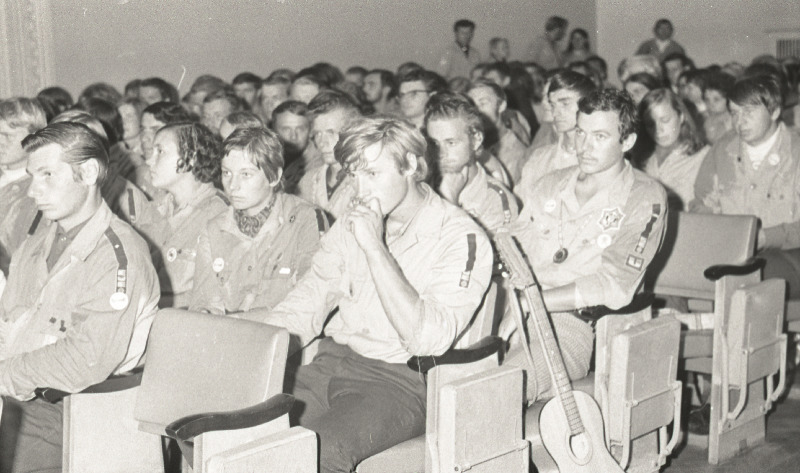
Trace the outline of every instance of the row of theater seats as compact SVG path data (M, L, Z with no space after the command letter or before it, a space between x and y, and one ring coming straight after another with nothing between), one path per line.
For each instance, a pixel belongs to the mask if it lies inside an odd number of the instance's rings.
M648 274L646 291L661 295L686 297L697 313L653 316L649 297L639 298L626 310L604 316L596 325L595 369L588 379L576 382L572 388L592 394L603 415L605 445L622 472L658 472L680 438L683 386L678 379L679 369L711 374L711 424L708 439L708 462L719 463L765 440L765 416L785 383L784 281L760 279L761 264L754 256L757 221L751 217L675 213L671 215L664 243ZM176 438L183 454L184 471L207 472L281 471L286 472L317 472L316 434L300 427L289 428L288 411L294 399L282 392L289 337L285 330L238 319L173 310L160 311L152 326L144 372L102 383L86 392L65 397L64 469L71 473L164 471L163 438ZM408 367L428 376L428 412L425 436L407 441L359 464L358 473L485 472L528 472L532 460L540 472L559 471L543 445L538 417L544 403L537 403L523 410L523 372L500 365L500 339L492 336L499 283L493 282L470 328L452 351L438 358L414 358Z

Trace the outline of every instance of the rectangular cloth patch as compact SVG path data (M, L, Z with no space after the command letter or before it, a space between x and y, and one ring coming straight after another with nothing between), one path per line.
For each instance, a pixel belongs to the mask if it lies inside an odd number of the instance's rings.
M626 261L626 265L634 269L638 270L642 270L644 261L644 259L631 254L629 254Z
M646 226L644 230L640 235L639 239L635 248L635 252L641 254L644 250L653 227L658 218L660 214L661 208L661 204L653 204L651 217Z

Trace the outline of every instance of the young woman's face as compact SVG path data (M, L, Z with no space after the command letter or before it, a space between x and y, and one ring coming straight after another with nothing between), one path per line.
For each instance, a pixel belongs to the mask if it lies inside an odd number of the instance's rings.
M570 43L574 51L575 50L581 50L586 49L587 43L587 38L581 33L573 32L570 39Z
M650 112L651 123L649 132L656 143L659 147L669 148L675 145L679 140L681 126L683 119L679 113L668 103L661 102L651 107Z
M706 105L707 109L710 114L721 114L727 112L727 100L720 91L711 89L706 89L704 96L704 101Z

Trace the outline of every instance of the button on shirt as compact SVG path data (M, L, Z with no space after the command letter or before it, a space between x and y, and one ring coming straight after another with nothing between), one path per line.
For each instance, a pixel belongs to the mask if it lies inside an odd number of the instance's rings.
M0 304L0 395L10 395L19 399L30 399L36 387L48 387L70 392L76 392L104 380L111 374L125 372L137 366L142 356L159 295L158 280L145 242L130 226L113 215L104 202L64 250L52 269L48 270L46 260L51 251L57 232L56 225L42 222L35 233L27 239L14 255L6 288ZM119 251L127 261L123 287L127 304L120 304L120 296L111 298L121 291ZM109 227L118 240L116 244L107 236Z
M702 164L695 185L695 199L690 208L694 211L727 214L744 214L754 215L761 219L766 237L765 246L771 248L791 249L800 247L800 135L780 123L778 128L776 141L756 170L737 134L730 133L712 147Z
M200 236L190 309L222 314L260 308L270 309L284 298L311 266L311 258L318 249L321 236L327 228L327 222L321 211L298 197L281 193L277 197L270 217L254 237L246 236L238 229L232 208L213 219Z
M339 311L325 327L325 333L338 343L347 345L362 356L394 363L404 363L412 355L441 354L451 347L459 334L467 327L489 284L492 262L491 246L483 230L462 210L441 198L425 184L421 184L426 194L425 201L411 220L395 235L386 235L387 246L408 281L419 294L420 300L416 314L418 326L413 340L402 340L391 324L381 303L364 254L342 221L335 222L322 240L320 249L313 258L312 267L295 288L263 321L270 324L286 327L290 332L299 335L304 345L320 333L328 313L338 305Z
M629 303L641 283L644 273L660 244L663 234L667 195L661 185L626 162L625 167L613 183L598 192L581 207L575 196L575 189L580 170L577 166L553 172L541 179L523 205L519 218L512 230L522 246L543 289L548 289L575 283L582 302L585 306L604 305L614 309L622 307ZM554 262L554 255L562 246L570 253L562 263Z

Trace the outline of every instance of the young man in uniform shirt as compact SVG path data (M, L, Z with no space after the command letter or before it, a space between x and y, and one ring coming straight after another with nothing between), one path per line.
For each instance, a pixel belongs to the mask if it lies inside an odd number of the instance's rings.
M323 164L307 172L300 180L297 187L297 192L299 196L327 211L334 219L339 218L346 210L351 200L355 195L354 183L342 172L342 166L337 160L334 152L341 130L360 115L357 105L347 94L334 90L325 90L317 95L311 102L308 108L311 119L311 138L322 158Z
M11 255L23 242L36 214L35 201L26 195L31 181L25 170L27 162L27 154L20 143L27 135L47 126L44 110L35 99L21 98L11 98L0 102L0 271L7 274Z
M398 99L400 115L419 129L424 125L425 107L430 98L437 93L447 90L447 84L442 77L435 73L430 71L419 69L398 77Z
M529 150L521 175L520 185L516 187L515 192L524 200L524 193L529 191L537 181L547 174L553 171L577 165L578 161L575 142L576 126L576 120L579 100L595 90L595 85L588 77L573 71L566 70L557 73L550 79L547 99L550 103L554 120L553 124L558 137L558 141L549 145Z
M690 205L691 211L727 214L748 214L757 216L762 221L758 236L758 248L767 262L764 271L764 278L779 277L787 280L789 298L800 298L800 136L780 121L782 95L780 85L770 76L757 76L740 80L735 85L729 97L729 104L735 133L727 133L710 150L700 168L695 184L695 199Z
M576 136L578 165L553 172L542 178L526 196L518 221L512 227L512 231L521 245L541 286L545 304L550 314L569 376L576 380L587 374L593 349L593 332L591 326L575 316L575 310L591 306L604 305L616 310L628 304L639 287L647 267L658 248L663 235L666 200L665 189L653 179L633 168L624 157L636 140L636 107L627 93L611 89L591 93L580 100ZM531 339L530 345L536 367L527 379L527 393L529 401L546 396L550 390L550 377L537 339ZM515 364L530 370L521 345L509 351L504 364Z
M467 92L468 96L473 100L480 111L496 128L498 141L489 148L489 152L496 156L503 165L508 173L512 184L519 183L525 162L527 147L504 122L504 113L507 109L506 95L502 88L493 82L485 80L478 80L471 85Z
M350 472L361 460L424 432L426 385L420 376L404 364L411 355L438 355L447 351L468 324L488 285L493 261L489 240L479 226L462 210L441 198L423 181L427 174L426 145L423 135L400 119L366 118L345 130L337 147L337 157L347 171L352 172L358 191L358 200L327 232L308 272L286 299L267 314L250 313L258 320L284 327L301 338L303 345L319 334L330 311L338 305L339 311L325 327L325 334L314 362L299 369L293 393L299 401L299 423L320 435L320 472Z
M51 404L35 397L37 388L51 388L70 393L78 392L115 374L123 373L137 366L142 355L159 296L158 280L145 242L130 226L113 215L101 197L100 188L107 171L108 156L102 140L83 124L58 122L27 137L22 143L29 156L27 171L32 177L28 193L35 201L41 214L29 237L14 254L6 289L0 301L0 393L5 399L0 445L3 471L61 471L62 403ZM20 417L20 423L5 421Z
M470 46L475 30L475 23L466 19L461 19L454 24L453 29L455 37L455 41L449 45L442 55L438 64L437 71L440 75L448 79L459 77L469 78L473 68L481 62L481 58L479 52L474 48Z
M518 216L518 208L516 200L504 185L489 175L477 161L478 154L483 140L483 124L480 112L466 97L449 92L444 92L432 97L427 106L425 125L430 142L433 146L431 156L435 156L440 180L438 191L448 201L462 208L480 223L491 236L501 226L509 223Z
M280 104L273 112L271 128L276 132L283 146L284 154L284 162L283 185L286 192L292 194L296 193L299 182L305 174L309 173L317 167L321 166L323 162L316 148L310 141L310 123L307 104L293 100L289 100Z

